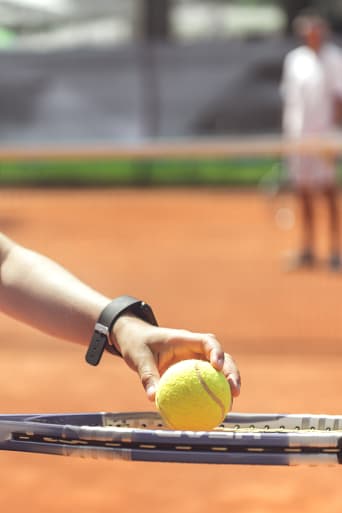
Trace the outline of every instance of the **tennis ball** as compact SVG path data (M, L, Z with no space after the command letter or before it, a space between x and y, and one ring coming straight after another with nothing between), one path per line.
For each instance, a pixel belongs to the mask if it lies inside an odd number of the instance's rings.
M230 409L232 400L230 387L223 373L218 371L208 362L200 360L191 359L181 361L168 368L161 378L156 393L156 405L167 426L173 429L186 430L210 430L218 426L223 420L226 414Z

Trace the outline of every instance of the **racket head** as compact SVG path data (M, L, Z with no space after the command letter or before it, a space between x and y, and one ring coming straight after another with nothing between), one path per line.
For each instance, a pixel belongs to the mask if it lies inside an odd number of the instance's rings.
M314 415L254 414L229 414L218 428L209 432L174 431L167 429L158 413L152 412L105 413L66 414L0 415L0 449L50 454L67 456L76 455L85 458L121 459L135 461L264 465L333 464L340 463L342 428L342 416Z

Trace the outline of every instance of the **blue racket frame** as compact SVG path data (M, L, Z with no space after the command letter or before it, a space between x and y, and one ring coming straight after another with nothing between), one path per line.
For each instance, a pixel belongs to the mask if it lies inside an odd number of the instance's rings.
M342 463L342 416L324 415L251 414L229 414L218 428L212 431L179 431L167 429L158 413L148 412L104 413L16 414L0 415L0 450L15 451L90 458L116 460L213 464L264 465L335 465Z

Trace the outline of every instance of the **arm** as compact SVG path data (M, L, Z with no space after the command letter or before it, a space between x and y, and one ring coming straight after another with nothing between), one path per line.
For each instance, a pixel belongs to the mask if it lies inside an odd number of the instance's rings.
M48 258L22 247L0 234L0 309L5 313L17 319L54 336L77 343L88 344L95 323L100 313L110 300L84 284L62 267Z
M328 47L330 49L328 65L329 65L327 69L328 73L328 78L329 82L332 92L332 99L333 121L336 126L340 126L342 121L342 54L341 49L333 45Z
M3 312L44 332L72 342L88 345L96 322L101 312L111 300L83 283L61 266L48 258L21 246L0 234L0 308ZM224 372L231 385L233 396L239 395L240 379L236 365L230 356L224 354L221 346L214 335L193 333L188 331L153 326L132 315L127 314L119 317L112 328L111 339L121 353L128 366L137 372L149 398L153 400L160 375L172 364L182 359L191 358L198 358L210 361L214 367Z
M342 98L338 96L337 95L334 99L333 110L333 118L334 122L337 126L341 125L342 121Z

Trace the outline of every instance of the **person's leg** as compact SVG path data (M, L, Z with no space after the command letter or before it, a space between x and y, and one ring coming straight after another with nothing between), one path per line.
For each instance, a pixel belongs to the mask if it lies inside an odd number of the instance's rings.
M340 220L339 216L338 193L338 189L336 185L330 185L324 189L324 195L326 200L328 212L329 227L330 245L330 258L329 262L332 270L338 270L341 268L340 245Z
M297 192L300 205L299 205L302 224L301 245L301 251L299 256L301 265L312 265L314 262L314 219L313 196L313 191L306 187L301 187Z
M314 207L313 203L314 199L315 185L314 180L312 180L312 169L313 165L311 156L301 155L295 155L288 158L288 168L289 176L298 204L298 216L301 233L300 234L299 249L290 259L288 270L294 270L303 267L309 267L313 265L315 261L314 250Z

